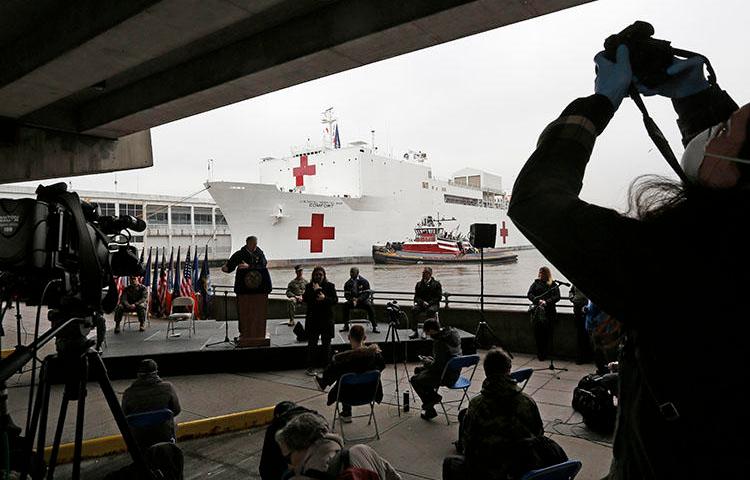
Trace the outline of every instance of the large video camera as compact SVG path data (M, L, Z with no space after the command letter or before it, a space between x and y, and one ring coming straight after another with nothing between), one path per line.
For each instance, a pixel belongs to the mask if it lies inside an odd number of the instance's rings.
M401 325L402 319L405 323L406 314L401 308L396 300L392 300L386 304L386 311L388 315L389 319L389 324L394 325L397 327Z
M37 199L0 199L0 288L3 298L16 297L30 304L43 304L66 311L70 316L86 316L98 311L111 312L117 303L117 295L113 276L143 276L143 268L138 259L135 248L129 245L130 235L128 230L143 231L146 227L145 221L129 216L101 216L97 206L81 201L76 193L67 191L67 184L59 183L49 186L39 186L36 191Z

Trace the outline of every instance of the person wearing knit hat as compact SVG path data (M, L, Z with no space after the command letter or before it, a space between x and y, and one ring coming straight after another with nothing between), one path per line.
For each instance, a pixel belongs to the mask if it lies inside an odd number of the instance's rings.
M140 444L146 448L160 441L168 441L175 438L175 426L173 418L180 413L181 408L175 388L171 383L160 378L158 374L158 364L152 359L142 359L136 371L138 378L124 391L122 399L122 408L126 416L165 409L169 409L172 413L172 420L156 431L150 431L148 436L135 434ZM145 437L147 445L143 445Z

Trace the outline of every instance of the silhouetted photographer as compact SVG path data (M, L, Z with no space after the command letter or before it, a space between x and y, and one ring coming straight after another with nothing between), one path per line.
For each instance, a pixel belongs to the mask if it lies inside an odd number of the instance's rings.
M668 42L652 39L641 23L606 41L607 51L596 55L597 72L594 95L573 101L542 133L537 148L520 173L514 187L509 215L523 233L562 274L585 292L591 300L623 323L627 338L620 363L621 401L609 479L692 478L736 478L750 466L742 426L749 425L750 417L740 380L746 376L748 332L746 295L749 254L745 226L750 216L750 175L746 141L750 105L740 108L716 83L715 74L704 56L671 48ZM631 209L626 215L579 199L584 173L596 141L628 92L644 112L638 93L671 98L686 150L678 166L647 116L647 131L682 180L648 177L631 188ZM699 361L690 361L690 368L674 368L699 353Z

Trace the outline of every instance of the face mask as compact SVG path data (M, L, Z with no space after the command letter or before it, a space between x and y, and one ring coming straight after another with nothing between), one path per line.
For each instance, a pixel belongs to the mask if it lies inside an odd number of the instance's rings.
M742 164L750 164L750 160L731 156L722 155L714 153L706 152L707 145L717 136L725 134L730 124L731 118L726 124L722 123L704 130L693 138L687 146L681 160L681 165L683 170L689 179L697 183L700 180L699 175L701 167L706 157Z

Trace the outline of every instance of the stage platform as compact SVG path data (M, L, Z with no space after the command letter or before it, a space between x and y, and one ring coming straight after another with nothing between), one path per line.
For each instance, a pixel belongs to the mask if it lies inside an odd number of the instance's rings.
M196 320L196 331L189 337L185 322L179 323L179 336L167 338L167 321L154 319L145 332L138 332L137 323L117 334L108 328L104 351L102 356L111 378L134 378L139 360L152 357L159 365L160 372L168 376L215 373L283 370L305 368L307 342L298 342L286 319L273 319L266 322L271 344L267 347L236 348L233 343L215 343L224 341L227 326L230 340L238 335L238 324L235 320L227 323L208 320ZM430 339L409 340L410 330L398 329L400 344L396 348L396 354L400 360L407 356L411 360L416 360L417 355L430 355L432 347ZM367 342L380 344L387 362L392 362L394 357L394 343L386 341L387 324L379 325L380 334L372 334L370 325L366 323ZM336 325L332 346L334 352L346 349L349 345L346 332L338 332L342 325ZM463 352L468 354L476 352L473 334L460 330Z

